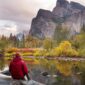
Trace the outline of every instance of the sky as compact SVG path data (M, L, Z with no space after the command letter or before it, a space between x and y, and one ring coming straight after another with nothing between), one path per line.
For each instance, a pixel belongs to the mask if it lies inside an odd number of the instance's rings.
M38 11L38 10L42 8L43 9L49 10L53 11L51 10L55 7L56 3L57 0L0 0L0 35L5 34L3 35L9 36L10 34L11 33L16 34L20 32L27 31L29 31L31 24L32 19L35 17ZM85 1L83 0L73 0L73 1L81 3L81 4L85 5ZM71 0L67 0L69 1Z

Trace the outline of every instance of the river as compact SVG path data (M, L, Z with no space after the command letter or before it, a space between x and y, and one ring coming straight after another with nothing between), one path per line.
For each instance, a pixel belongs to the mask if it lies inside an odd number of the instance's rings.
M53 59L54 60L48 59L38 59L40 63L37 65L30 65L27 63L30 63L26 61L26 62L30 71L30 75L32 79L32 80L42 83L46 85L85 85L84 83L85 79L85 63L84 59L78 58L80 59L76 58L72 59L70 58L64 59L66 58L60 59L62 58L59 58L55 60ZM8 85L12 82L8 79L4 79L0 78L0 85ZM43 77L42 72L48 72L48 76L44 76ZM0 67L2 67L8 65L6 66L10 65L6 62L2 63L5 64ZM58 77L53 77L52 75L56 75ZM77 66L78 68L75 67ZM36 85L35 83L34 85Z

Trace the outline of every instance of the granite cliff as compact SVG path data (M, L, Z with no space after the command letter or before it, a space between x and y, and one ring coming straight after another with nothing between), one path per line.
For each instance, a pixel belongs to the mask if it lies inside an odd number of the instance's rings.
M70 35L76 35L74 34L79 33L82 27L85 23L85 6L82 5L78 3L71 1L73 2L69 2L66 0L57 0L56 7L54 7L53 11L46 10L42 9L39 10L37 16L34 18L33 18L30 31L29 30L29 34L38 38L42 38L40 39L48 37L48 38L52 38L54 37L55 29L59 26L57 25L61 25L63 30L65 28L70 31L69 34Z

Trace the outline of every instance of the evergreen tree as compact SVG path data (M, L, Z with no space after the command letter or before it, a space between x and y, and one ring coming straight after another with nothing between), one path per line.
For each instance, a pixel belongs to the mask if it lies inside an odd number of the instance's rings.
M69 30L68 32L67 28L63 28L61 24L59 24L56 28L54 34L54 40L57 40L58 44L59 43L64 40L66 40L70 37L68 36L69 34Z

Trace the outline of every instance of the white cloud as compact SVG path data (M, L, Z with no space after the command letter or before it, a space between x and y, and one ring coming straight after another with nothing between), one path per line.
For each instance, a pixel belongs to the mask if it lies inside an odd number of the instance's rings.
M14 31L14 33L17 32L16 26L12 27L5 28L6 31L9 31L13 33Z
M1 20L0 23L0 35L4 35L9 36L11 32L13 35L16 35L18 32L16 24L14 22ZM9 25L9 23L10 23L10 24Z

